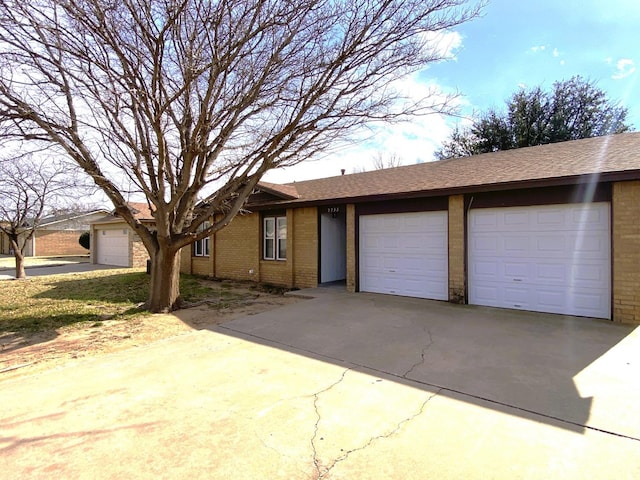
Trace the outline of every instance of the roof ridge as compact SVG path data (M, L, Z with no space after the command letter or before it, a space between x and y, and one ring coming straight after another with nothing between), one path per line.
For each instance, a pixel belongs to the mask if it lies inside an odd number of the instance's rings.
M471 156L405 165L391 168L280 184L270 184L273 188L294 187L299 195L297 199L272 202L277 204L322 201L341 201L347 199L398 196L405 194L429 196L434 194L445 195L452 191L485 189L492 185L514 188L518 185L554 181L581 183L585 181L586 176L597 174L624 174L625 178L640 177L640 132L629 132L612 135L587 138L480 154Z

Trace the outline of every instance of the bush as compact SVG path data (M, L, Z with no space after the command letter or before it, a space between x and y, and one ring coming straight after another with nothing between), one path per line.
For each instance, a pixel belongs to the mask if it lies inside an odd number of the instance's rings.
M79 244L84 248L88 250L90 249L90 233L88 232L84 232L80 235L79 240Z

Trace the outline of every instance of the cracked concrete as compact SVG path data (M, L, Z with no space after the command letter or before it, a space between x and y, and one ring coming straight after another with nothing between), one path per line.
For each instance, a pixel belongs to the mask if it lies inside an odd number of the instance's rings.
M426 398L422 403L418 411L399 421L392 430L370 437L365 444L347 450L341 449L343 453L338 457L334 458L327 466L321 469L319 461L317 459L317 453L314 445L314 464L316 468L317 475L316 480L327 478L338 464L348 459L352 454L361 452L370 447L373 443L384 439L388 439L398 433L406 423L410 422L423 413L428 403L441 392L437 391ZM321 418L318 413L318 421L316 424L316 431ZM317 413L317 406L315 405Z
M425 359L426 354L428 349L432 346L433 342L433 338L430 330L426 328L426 333L428 336L428 343L423 347L421 351L420 360L414 363L402 376L404 378L409 378L409 376L414 370L420 366L424 365Z
M640 399L640 331L583 319L472 309L438 303L364 295L341 295L309 301L236 321L212 331L202 331L19 379L0 382L0 471L8 478L94 478L321 479L525 479L640 478L640 420L636 412Z
M316 470L316 478L319 479L324 477L330 469L326 469L323 473L321 466L321 462L317 454L316 443L316 439L318 435L319 424L321 420L321 416L318 407L318 401L321 394L330 390L343 381L349 369L345 369L342 373L339 379L327 387L313 394L313 403L316 419L314 426L313 435L310 442L313 454L313 464Z

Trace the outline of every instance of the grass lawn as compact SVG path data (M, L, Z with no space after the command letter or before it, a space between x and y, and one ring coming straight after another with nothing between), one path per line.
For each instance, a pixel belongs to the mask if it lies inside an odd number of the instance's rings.
M74 274L34 277L24 280L6 280L1 282L0 309L0 334L9 332L32 333L59 328L68 325L89 322L95 323L108 319L124 319L150 315L138 306L148 298L149 276L141 269L116 269ZM196 277L182 274L180 283L181 294L186 301L193 302L206 298L217 297L226 297L222 288L218 293L214 288L207 286Z

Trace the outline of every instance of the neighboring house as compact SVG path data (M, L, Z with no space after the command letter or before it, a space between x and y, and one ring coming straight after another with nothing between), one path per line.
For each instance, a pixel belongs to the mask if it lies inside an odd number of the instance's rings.
M141 267L146 265L148 254L141 240L123 219L112 212L91 223L91 263L127 267ZM129 205L132 209L135 217L143 223L153 224L155 221L147 204L130 202Z
M77 212L46 217L41 218L32 238L28 241L24 252L25 256L85 255L89 252L79 244L79 237L84 232L88 232L90 228L90 223L108 214L108 210L95 210L86 212ZM9 239L5 234L1 234L0 243L0 253L12 254Z
M640 132L586 139L281 185L261 183L246 205L251 213L237 216L226 228L182 251L181 268L183 272L226 278L252 280L298 288L313 287L326 282L344 281L349 292L365 291L499 307L611 319L620 322L640 322Z
M10 252L10 242L8 237L4 232L0 231L0 254L3 254L8 255ZM2 224L6 225L6 222L0 222L0 224Z

